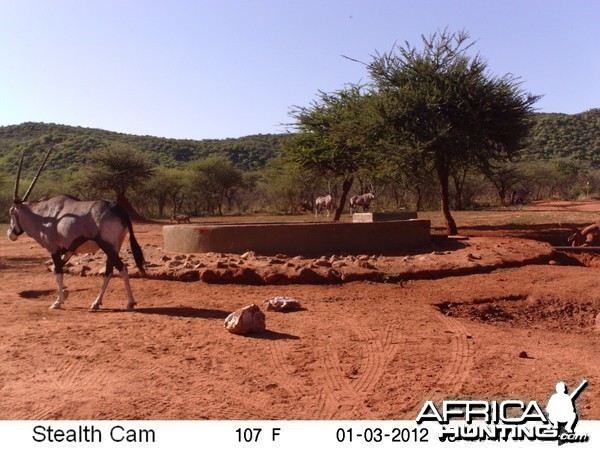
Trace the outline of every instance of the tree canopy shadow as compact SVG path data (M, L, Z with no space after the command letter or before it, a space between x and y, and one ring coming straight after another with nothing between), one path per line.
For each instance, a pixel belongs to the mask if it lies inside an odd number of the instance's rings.
M18 291L18 295L22 298L29 299L41 299L46 297L50 295L51 294L56 292L56 289L47 289L45 290L27 290L19 292Z
M567 245L567 237L573 232L573 228L580 228L581 225L573 223L547 223L545 224L514 224L492 225L480 225L470 226L462 228L470 235L477 236L484 236L488 235L501 236L509 236L517 238L533 239L548 243L552 245Z
M87 310L96 313L128 313L149 314L153 314L174 317L197 318L206 319L224 319L231 313L226 311L205 309L189 307L146 307L142 308L137 308L132 311L125 309L107 308L103 308L96 310Z
M353 251L327 252L325 253L311 253L301 252L297 254L287 255L287 257L298 256L305 258L319 258L323 256L339 255L344 256L352 255L356 256L364 254L373 254L392 257L396 256L417 255L430 253L437 250L455 251L466 247L465 243L458 239L449 238L445 235L431 234L430 239L430 243L419 247L394 250L389 250Z
M155 314L176 317L196 318L213 319L224 319L231 313L229 312L220 310L216 310L188 307L149 307L145 308L136 308L133 312L144 314Z
M34 264L43 264L44 261L48 259L48 257L40 256L8 256L4 258L5 262L10 264L2 264L6 267L9 267L14 264L19 265L23 263Z
M248 334L243 336L246 337L255 339L276 340L299 340L301 337L285 333L282 333L270 330L265 330L264 332Z
M41 290L26 290L17 293L21 298L33 300L38 300L47 299L47 297L57 293L57 289L45 289ZM89 290L82 287L82 289L66 289L71 294L75 292L81 292Z

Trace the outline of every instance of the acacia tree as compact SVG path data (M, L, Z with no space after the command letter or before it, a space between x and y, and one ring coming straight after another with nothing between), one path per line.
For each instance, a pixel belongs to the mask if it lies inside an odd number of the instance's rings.
M156 210L158 217L164 217L168 206L170 206L172 216L180 212L181 206L185 198L186 188L189 183L189 171L178 169L172 169L159 168L148 182L144 185L143 189L136 190L136 197L133 199L139 199L144 202L146 206L153 206Z
M369 93L364 93L362 86L350 85L343 89L332 93L319 92L319 100L314 101L307 107L294 107L290 115L297 121L293 126L297 131L286 144L287 156L295 163L309 171L315 171L328 179L339 177L342 181L342 190L339 203L336 208L333 220L338 221L343 211L347 196L352 186L356 172L362 168L373 167L377 162L377 153L374 149L376 141L376 126L372 120L375 114L369 114L370 98Z
M507 162L502 162L499 164L491 166L484 174L494 187L496 189L501 206L507 206L507 197L511 190L519 181L523 182L523 177L515 163L509 161Z
M223 206L226 201L229 210L231 210L233 198L238 189L243 186L243 181L242 172L234 166L226 156L215 155L205 159L193 162L190 166L191 172L191 183L192 187L196 193L196 199L200 205L212 215L223 215Z
M143 153L136 149L123 144L114 143L94 151L90 156L91 163L88 170L84 172L80 178L80 186L84 191L93 192L112 191L116 197L116 202L120 205L135 219L141 218L135 210L126 195L129 191L138 187L151 178L155 171L155 167Z
M385 140L389 151L410 154L411 160L417 159L422 166L435 172L439 181L441 204L448 234L457 234L458 230L450 211L449 180L452 174L459 173L467 167L477 165L483 170L491 161L505 159L517 152L530 127L532 106L540 97L523 92L519 80L510 75L495 77L488 75L487 64L479 55L472 57L467 54L472 45L466 32L450 33L446 30L427 37L422 36L423 48L419 50L407 43L403 46L396 45L390 52L376 55L367 67L378 94L378 111L385 125Z
M297 165L282 157L277 157L268 161L262 172L259 185L261 190L271 205L288 214L293 214L298 213L299 205L304 201L311 201L315 196L319 179L312 172L308 172Z

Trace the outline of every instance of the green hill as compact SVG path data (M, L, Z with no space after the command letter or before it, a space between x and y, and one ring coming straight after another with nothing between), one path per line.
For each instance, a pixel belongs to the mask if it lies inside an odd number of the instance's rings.
M535 123L531 131L529 141L524 153L526 159L541 159L546 160L554 158L569 158L590 161L594 167L600 166L600 109L592 109L585 112L571 115L565 114L536 114Z
M108 143L120 142L139 149L148 154L152 161L165 167L177 167L183 163L216 154L226 154L235 166L245 170L261 169L267 161L280 153L283 141L288 137L284 134L276 135L271 134L261 135L253 135L235 139L209 140L188 140L170 139L147 136L137 136L89 128L40 123L26 123L19 125L0 127L0 168L9 173L16 169L22 151L30 152L53 143L62 143L50 162L50 169L74 171L87 162L89 153L93 150ZM37 167L38 161L26 160L25 171L31 166Z
M21 152L32 152L53 142L62 144L50 162L50 169L74 172L87 162L89 152L107 143L120 142L137 148L147 153L152 161L165 167L177 167L189 161L217 154L227 155L235 166L244 170L253 170L262 168L268 160L281 153L283 143L290 135L284 134L253 135L235 139L209 140L182 140L124 134L97 129L40 123L26 123L19 125L0 127L0 171L11 173L15 172ZM600 109L593 109L575 115L538 113L526 147L523 153L525 160L546 160L565 157L589 161L596 167L600 167ZM39 161L32 158L26 160L24 169L37 168Z

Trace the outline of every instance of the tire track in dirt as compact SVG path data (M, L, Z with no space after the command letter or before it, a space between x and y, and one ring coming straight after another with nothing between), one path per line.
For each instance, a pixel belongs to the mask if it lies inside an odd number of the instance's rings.
M304 398L309 399L315 395L315 392L310 390L302 380L299 380L293 366L286 362L284 354L284 346L289 351L285 343L281 341L270 341L269 346L269 357L276 371L276 382L291 395L299 399ZM302 413L308 412L307 416L319 418L327 417L331 408L328 404L330 401L325 394L323 387L319 387L317 391L316 402L302 406L308 409Z
M98 354L98 348L90 344L86 343L83 347L76 350L71 354L64 357L64 361L54 370L54 381L59 387L64 389L76 384L78 388L83 388L96 384L99 380L104 379L108 374L106 365L100 371L100 377L98 377L98 372L94 371L82 376L82 371L87 367L86 362Z
M371 330L364 327L356 327L355 330L357 334L359 342L363 343L363 354L366 356L363 360L362 370L357 378L350 380L350 384L356 392L358 394L368 391L370 386L378 380L381 370L381 356L377 336Z
M319 392L316 404L316 412L315 419L321 419L330 418L330 411L334 410L335 406L331 404L331 399L325 389L321 387L318 392Z
M285 361L283 350L284 343L275 341L274 340L269 342L269 353L270 359L277 372L276 382L281 386L290 394L297 397L303 397L306 393L306 389L295 378L292 367Z
M32 420L56 420L61 419L62 415L63 408L55 406L49 406L37 411L29 418Z
M119 354L119 365L107 362L98 362L98 356L104 353L101 345L95 345L89 342L76 349L71 349L72 353L60 357L63 361L50 373L51 381L47 384L55 386L54 390L58 393L64 393L59 395L51 402L41 400L35 403L36 407L32 410L32 414L27 419L43 420L54 419L60 419L63 409L68 406L71 398L68 392L72 390L101 391L106 387L117 384L121 379L126 380L130 371L135 371L137 380L142 378L159 380L163 378L154 376L158 372L163 372L166 367L176 367L181 359L171 356L160 356L161 364L141 365L137 359ZM54 407L46 406L53 403Z
M273 420L278 418L273 416L273 413L263 407L259 406L250 398L247 400L242 400L239 398L231 398L223 397L223 402L218 405L211 405L210 409L204 409L202 414L209 414L220 418L220 420L254 420L258 417L262 420Z
M323 358L324 365L325 385L326 393L329 400L326 404L325 414L327 419L339 418L340 414L346 419L350 417L346 416L356 410L357 405L362 403L361 399L357 396L355 391L348 382L340 366L340 362L336 350L328 347Z
M347 324L357 335L357 342L360 342L363 350L359 374L356 378L350 379L348 375L344 374L336 349L328 348L324 359L325 363L324 372L326 379L325 385L328 396L328 407L325 412L330 419L348 415L354 418L359 417L363 419L375 419L372 412L365 404L367 399L374 391L375 386L381 379L386 370L398 351L400 345L398 323L392 321L383 332L381 337L369 328L362 326L357 327L355 322Z
M306 388L306 384L298 380L295 367L286 362L285 355L290 349L281 341L270 341L269 346L269 355L276 372L275 381L291 395L297 398L308 398L316 396L316 401L309 406L307 416L316 419L333 419L339 414L341 407L346 409L349 403L346 399L352 396L353 391L346 386L343 373L340 368L339 361L335 356L335 352L328 348L321 351L318 360L322 369L316 374L312 375L315 380L316 392ZM324 376L325 380L317 379L319 375Z
M393 359L398 351L400 346L398 322L392 321L383 332L384 336L381 338L371 330L365 327L358 327L356 330L359 338L366 343L365 348L367 355L367 362L365 372L359 376L355 385L356 391L366 394L371 393L385 372L386 369Z
M74 387L78 389L86 389L90 387L95 387L107 380L109 373L107 366L97 366L93 365L93 370L88 373L83 373L85 369L91 366L85 363L97 354L97 348L90 345L77 349L72 354L62 357L62 361L51 373L51 379L50 384L55 386L55 390L59 393L70 389ZM35 402L30 413L25 415L22 419L33 420L43 420L60 419L64 408L69 403L69 396L60 394L53 397L57 397L52 401L41 399Z
M452 342L451 363L438 379L437 382L439 392L431 399L435 401L439 401L445 398L449 395L458 394L462 388L469 375L471 369L473 365L473 344L468 334L466 329L460 320L451 318L439 313L438 318L452 334Z
M444 369L436 378L434 385L423 397L423 401L418 400L409 408L409 412L401 419L409 420L414 418L418 413L417 409L426 400L430 400L436 403L440 402L445 399L449 399L460 392L465 382L468 378L474 361L473 356L473 343L468 334L467 330L460 321L439 313L435 316L444 326L447 332L451 333L450 352L450 360Z
M55 405L50 404L48 399L42 399L35 402L30 402L28 406L22 411L18 413L13 411L10 414L10 419L2 419L5 420L44 420L59 419L62 411L62 406L59 407ZM40 408L37 407L41 402L44 406Z

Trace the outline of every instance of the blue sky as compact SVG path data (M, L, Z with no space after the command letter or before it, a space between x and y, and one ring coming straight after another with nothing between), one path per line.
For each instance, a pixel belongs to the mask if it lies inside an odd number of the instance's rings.
M513 74L522 78L524 90L544 96L536 106L542 112L578 113L600 105L600 0L388 0L195 0L0 0L0 126L32 121L91 127L134 134L193 139L236 137L252 134L284 132L291 105L309 105L319 90L334 91L349 83L368 79L364 67L341 57L345 55L368 62L373 54L390 50L395 42L418 44L422 33L428 35L447 26L450 31L466 30L477 43L474 49L487 59L492 75Z

